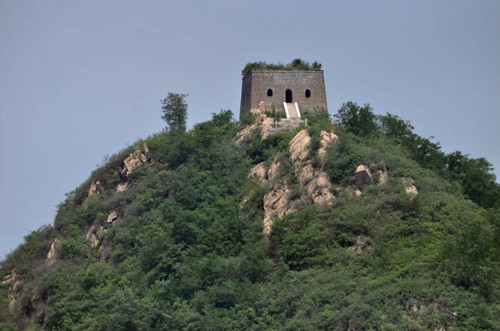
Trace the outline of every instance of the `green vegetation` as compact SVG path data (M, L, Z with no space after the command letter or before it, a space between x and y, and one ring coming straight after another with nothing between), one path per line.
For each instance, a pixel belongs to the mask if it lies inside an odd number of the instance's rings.
M300 59L295 59L290 63L285 65L280 63L276 64L267 63L262 61L258 62L247 63L245 67L242 71L243 75L253 70L321 70L322 65L315 61L314 63L310 64L307 62Z
M411 124L393 115L376 116L368 105L345 104L336 116L339 122L333 122L326 111L304 113L311 138L309 158L314 166L326 172L333 181L331 191L335 196L332 207L318 206L306 199L294 176L294 169L289 159L289 142L296 132L280 132L242 146L235 145L234 137L240 128L228 110L214 114L211 121L198 124L189 132L185 131L185 95L173 95L161 102L170 111L183 110L167 121L169 129L140 141L110 158L104 166L98 169L60 205L54 226L46 226L26 236L25 242L1 262L0 278L16 273L22 288L9 308L9 283L0 286L0 330L177 330L234 329L265 330L430 330L442 328L457 330L500 330L500 190L487 160L470 158L458 152L445 155L438 145L415 134ZM279 176L290 183L301 208L275 221L270 235L262 234L263 198L271 188L246 176L253 165L263 162L269 165L278 154L283 166ZM387 171L390 180L384 185L372 184L365 187L361 196L353 197L354 171L359 163ZM120 174L123 160L137 149L149 159L126 176L129 183L127 190L116 192L116 186L125 178ZM328 147L325 158L317 157L321 130L333 131L340 137ZM413 178L419 194L412 199L404 191L402 177ZM102 227L96 234L100 244L93 248L84 236L93 225ZM89 183L98 179L105 189L102 194L88 196ZM57 259L49 265L45 259L52 242L57 238ZM119 217L111 223L105 221L113 210ZM366 243L357 251L358 240Z
M187 105L184 99L188 96L187 94L169 93L165 99L161 100L163 113L162 118L167 124L167 130L171 132L185 131L186 127L187 113Z

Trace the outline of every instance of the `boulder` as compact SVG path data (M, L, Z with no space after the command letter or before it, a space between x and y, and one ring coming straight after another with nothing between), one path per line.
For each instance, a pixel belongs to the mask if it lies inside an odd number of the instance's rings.
M123 178L124 177L128 177L129 174L137 167L143 163L147 163L147 158L145 154L140 151L141 150L137 149L131 154L126 158L125 158L123 162L123 166L120 172Z
M369 168L363 165L359 165L356 170L355 174L354 175L355 179L355 183L359 190L363 190L364 187L372 183L372 176L370 172Z
M109 223L113 223L118 219L118 215L116 211L111 212L108 216L107 221L106 219L106 223L111 224Z
M252 167L248 175L248 179L257 178L265 179L266 173L265 164L266 163L262 162Z
M2 285L9 284L11 283L14 278L15 280L16 274L17 273L13 272L12 273L7 275L3 277L2 281Z
M324 130L323 129L320 133L321 140L320 142L320 146L321 146L318 151L318 154L321 160L325 160L324 159L326 155L326 152L328 145L336 139L339 137L332 132L328 132Z
M51 264L55 262L57 258L57 249L59 248L60 244L59 240L57 238L52 241L49 251L47 255L47 259L46 259L48 264Z
M405 193L409 196L410 200L412 200L418 195L418 191L415 185L414 186L414 181L412 178L402 177L402 182L405 189Z
M93 224L87 231L85 237L92 247L96 247L98 246L100 242L98 238L98 234L103 228L103 227L96 224Z
M418 191L415 185L412 185L408 187L405 187L405 191L408 196L409 196L411 200L417 196L418 195Z
M127 189L129 184L130 175L136 168L142 164L147 163L149 160L147 155L149 155L149 151L148 146L144 144L145 153L141 152L141 150L137 149L126 158L124 159L122 167L120 171L120 175L122 180L118 185L116 191L121 192Z
M305 129L297 133L293 139L289 142L290 152L290 158L293 164L305 161L309 153L310 147L309 148L311 138Z
M126 190L128 187L128 182L122 182L118 184L117 189L116 191L118 192L122 192Z
M98 195L103 193L104 192L104 188L100 181L98 180L93 180L91 183L88 194L89 197L94 195Z

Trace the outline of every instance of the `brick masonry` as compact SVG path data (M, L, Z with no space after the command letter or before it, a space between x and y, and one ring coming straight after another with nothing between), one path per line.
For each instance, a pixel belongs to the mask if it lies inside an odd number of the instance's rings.
M252 109L259 109L259 102L264 101L264 109L272 109L283 110L283 104L286 100L286 91L290 89L292 102L297 102L301 113L305 110L327 109L326 95L323 72L322 70L312 71L292 71L256 70L248 73L243 76L240 114L240 120ZM268 89L272 90L272 96L268 96ZM306 95L306 89L310 92L309 98Z

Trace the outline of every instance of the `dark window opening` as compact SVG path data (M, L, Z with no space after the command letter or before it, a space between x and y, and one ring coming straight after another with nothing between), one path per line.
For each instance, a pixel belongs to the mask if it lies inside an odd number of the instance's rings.
M272 89L268 89L267 92L267 96L269 97L273 96L273 92Z
M306 88L305 95L306 98L310 98L311 96L311 92L308 88L307 90Z
M292 95L292 91L289 89L287 89L286 92L286 103L292 103L293 101Z

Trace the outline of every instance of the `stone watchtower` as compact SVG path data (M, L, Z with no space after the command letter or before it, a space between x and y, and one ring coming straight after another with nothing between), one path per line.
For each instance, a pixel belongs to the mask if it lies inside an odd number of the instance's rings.
M312 111L323 108L327 111L327 105L323 71L321 70L252 70L243 75L240 115L240 120L251 111L258 111L262 101L265 111L274 108L285 112L288 118L301 118L300 112L306 110Z

